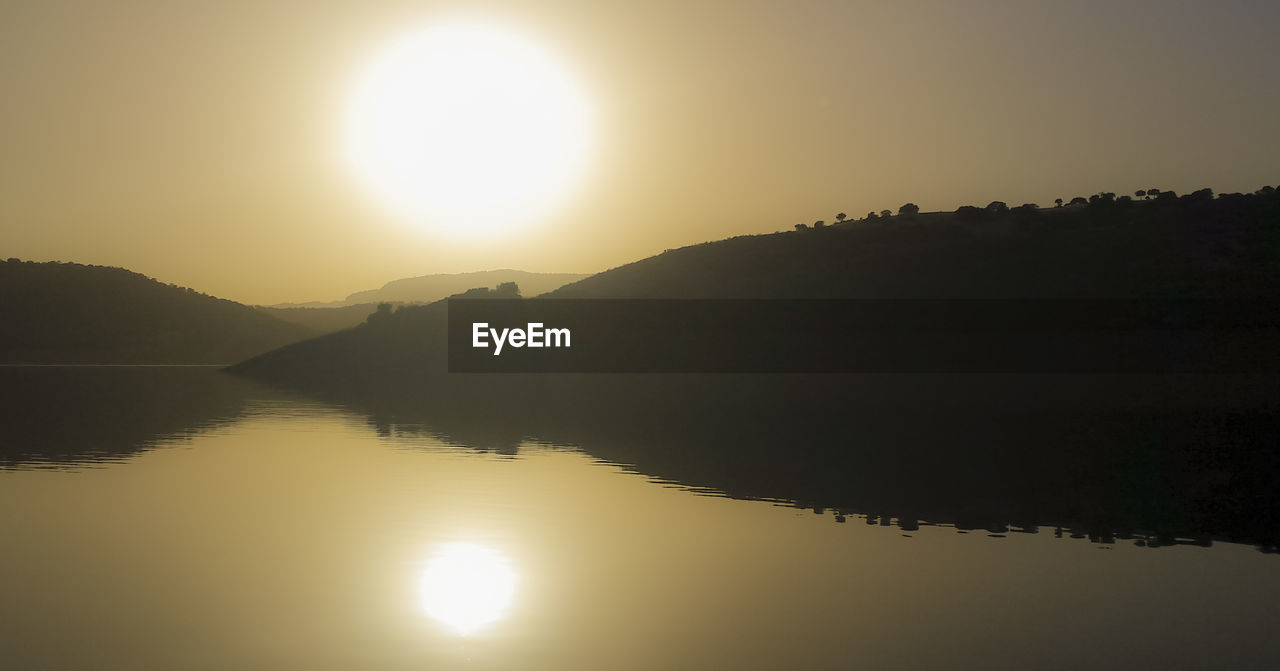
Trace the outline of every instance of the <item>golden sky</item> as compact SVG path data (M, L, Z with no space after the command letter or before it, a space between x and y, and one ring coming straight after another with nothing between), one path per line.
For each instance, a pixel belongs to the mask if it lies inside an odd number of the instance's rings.
M510 267L537 271L594 272L683 245L735 235L789 229L796 223L917 203L927 212L1000 199L1011 204L1150 187L1244 192L1280 182L1280 7L1270 2L1082 1L758 2L220 2L19 0L0 7L0 256L117 265L223 297L254 303L336 299L404 276ZM582 187L552 217L496 240L463 240L409 226L369 196L343 158L339 131L345 98L363 62L405 28L459 12L511 26L555 55L587 92L596 110L596 142Z

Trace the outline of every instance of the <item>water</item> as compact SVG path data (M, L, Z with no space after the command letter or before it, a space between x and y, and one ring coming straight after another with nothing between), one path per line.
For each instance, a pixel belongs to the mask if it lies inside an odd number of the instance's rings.
M1280 620L1280 558L1247 544L1145 546L1147 537L1076 539L1049 526L1020 534L1018 525L987 530L868 515L861 511L799 508L789 502L727 498L705 482L684 482L593 456L591 447L524 440L500 449L477 449L433 429L255 386L206 369L5 369L0 492L0 667L18 669L96 668L324 669L985 668L1277 668L1280 653L1270 640Z

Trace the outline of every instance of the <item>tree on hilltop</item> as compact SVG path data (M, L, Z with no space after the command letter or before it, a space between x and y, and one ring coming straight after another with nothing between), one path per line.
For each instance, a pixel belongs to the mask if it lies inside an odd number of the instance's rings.
M385 321L391 316L393 309L392 303L384 302L378 305L375 312L369 314L365 323L371 325L381 323Z

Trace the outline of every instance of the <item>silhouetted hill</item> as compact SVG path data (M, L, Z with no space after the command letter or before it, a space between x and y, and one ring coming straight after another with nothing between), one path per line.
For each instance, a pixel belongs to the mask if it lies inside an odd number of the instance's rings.
M313 332L241 304L160 282L124 269L57 262L37 263L12 259L0 264L0 363L147 363L222 364L237 361L310 336Z
M954 214L907 215L769 235L746 236L681 248L595 275L546 294L544 298L1131 298L1280 297L1280 194L1269 189L1250 195L1205 196L1204 191L1177 199L1166 192L1154 201L1098 200L1091 204L1037 211L1026 207L1009 210L962 208ZM444 370L444 303L403 307L374 324L286 348L241 364L236 370L297 380L330 377L337 386L356 378L409 377L440 373Z
M1215 199L1202 193L1150 201L1101 200L1074 207L996 211L965 207L956 212L895 216L767 235L745 236L677 249L604 272L549 293L556 298L1143 298L1280 296L1280 196L1270 188L1254 195L1228 194Z

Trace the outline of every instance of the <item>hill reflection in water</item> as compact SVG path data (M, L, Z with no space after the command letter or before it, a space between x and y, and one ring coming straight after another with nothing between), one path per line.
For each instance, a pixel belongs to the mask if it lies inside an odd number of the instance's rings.
M0 469L69 468L128 459L163 442L233 423L245 410L248 397L266 391L250 382L220 374L214 368L199 366L0 366Z
M854 518L911 532L931 523L999 535L1040 530L1107 543L1122 539L1149 546L1233 540L1273 552L1280 541L1280 454L1280 416L1263 399L1272 398L1273 379L1242 376L1158 381L1165 396L1152 396L1150 379L1123 393L1124 379L899 379L912 376L632 376L477 376L428 390L381 388L315 393L317 399L358 413L384 439L430 436L458 446L514 457L528 442L569 446L669 485L709 495L776 502L830 515L838 523ZM235 422L257 403L310 403L207 368L11 368L0 371L4 435L0 447L0 469L76 468L126 459L154 446ZM1189 403L1177 386L1197 391Z
M1108 543L1124 538L1149 547L1188 542L1207 546L1218 540L1250 543L1269 553L1280 540L1280 453L1280 417L1271 404L1277 380L1262 376L522 376L455 376L457 384L423 391L375 387L320 395L366 414L373 429L384 437L426 434L460 446L514 456L523 442L572 445L603 461L620 464L657 481L734 498L776 501L831 514L838 523L860 514L871 524L896 525L908 533L923 524L942 524L999 535L1050 528L1054 533Z

